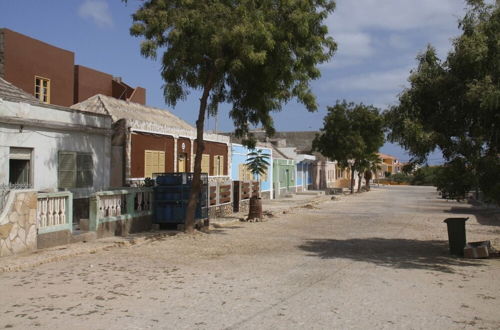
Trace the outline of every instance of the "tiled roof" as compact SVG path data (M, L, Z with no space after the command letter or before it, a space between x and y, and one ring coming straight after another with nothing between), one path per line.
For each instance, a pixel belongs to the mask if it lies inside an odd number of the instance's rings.
M0 98L10 101L27 103L37 105L44 105L40 101L30 94L15 86L10 83L4 79L0 78Z
M121 119L126 119L136 121L157 123L156 124L179 128L187 130L194 130L194 127L175 115L168 111L127 101L121 100L111 97L99 94L72 106L70 108L102 114L108 114L112 117L113 121L117 121Z

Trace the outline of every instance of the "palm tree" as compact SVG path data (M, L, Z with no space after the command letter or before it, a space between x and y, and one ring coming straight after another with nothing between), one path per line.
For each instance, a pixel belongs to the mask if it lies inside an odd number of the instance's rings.
M257 150L254 149L247 155L251 156L246 160L246 165L253 175L259 177L266 173L267 169L270 164L268 161L270 155L262 153L262 150ZM256 219L254 218L262 219L262 206L260 197L255 197L251 196L250 201L248 219Z
M369 192L370 188L370 181L372 178L374 173L381 169L382 160L381 160L377 154L372 154L369 161L368 167L365 169L364 176L366 183L366 188Z
M269 167L270 163L268 162L269 156L268 154L263 153L263 150L257 150L253 149L248 155L251 156L246 160L246 165L251 172L254 176L260 176L266 173L268 167Z

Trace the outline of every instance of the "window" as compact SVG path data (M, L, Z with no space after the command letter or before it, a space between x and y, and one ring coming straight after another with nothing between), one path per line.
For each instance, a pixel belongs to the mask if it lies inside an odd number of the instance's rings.
M30 186L32 184L31 173L31 159L32 149L24 148L17 148L11 147L9 157L9 184L14 185Z
M224 156L216 155L218 156L214 156L214 175L216 176L220 176L224 175Z
M145 150L145 158L144 177L152 178L154 173L165 173L165 152L163 151L149 150Z
M242 181L253 181L253 175L246 164L240 164L239 167L239 180Z
M58 157L58 188L79 188L92 187L93 183L93 176L94 170L92 153L83 153L60 151Z
M210 172L210 155L208 154L204 154L202 155L201 166L201 173L205 173L209 174Z
M37 99L44 103L50 103L50 80L42 77L35 76L35 92L34 94Z

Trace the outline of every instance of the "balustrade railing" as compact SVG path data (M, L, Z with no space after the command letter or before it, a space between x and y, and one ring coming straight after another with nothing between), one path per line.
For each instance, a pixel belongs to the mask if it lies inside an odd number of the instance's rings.
M71 192L57 192L55 193L39 193L37 197L37 212L36 216L38 233L52 232L62 230L68 230L72 231L72 202L73 200Z
M151 214L151 204L153 191L151 187L132 187L130 188L98 192L91 197L90 204L90 224L90 230L96 230L99 223L123 220Z

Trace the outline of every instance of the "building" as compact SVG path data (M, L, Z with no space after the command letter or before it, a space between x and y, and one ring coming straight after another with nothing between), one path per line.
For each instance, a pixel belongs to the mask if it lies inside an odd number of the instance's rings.
M268 155L269 157L268 161L270 164L265 174L256 176L251 173L246 165L246 161L248 160L251 150L241 144L233 143L231 145L231 179L235 181L260 181L260 193L262 198L268 199L272 198L272 186L273 180L272 178L273 168L272 149L261 145L256 146L255 150L259 150L264 154Z
M111 174L111 183L114 187L139 184L147 178L153 177L154 173L175 172L192 172L194 168L194 157L196 150L196 129L180 118L165 110L155 108L102 95L96 95L88 99L72 106L72 108L111 116L113 123ZM230 164L231 150L228 136L204 133L205 149L202 160L202 172L208 173L212 180L227 180L231 171Z
M86 199L94 192L108 188L110 184L111 138L111 118L107 115L87 112L60 106L45 104L0 77L0 185L11 188L28 187L40 191L49 191L68 190L72 192L75 199Z
M273 173L273 198L278 198L287 194L296 192L296 162L273 145L272 145Z
M0 77L6 80L37 98L40 102L68 107L97 94L101 94L142 104L146 104L146 92L144 88L138 87L134 88L124 83L122 79L81 65L75 65L75 56L73 52L56 47L5 28L1 28L0 33Z
M401 164L397 158L388 154L378 153L378 155L381 160L380 168L377 172L375 177L378 179L380 178L384 178L388 176L402 172L402 168Z

